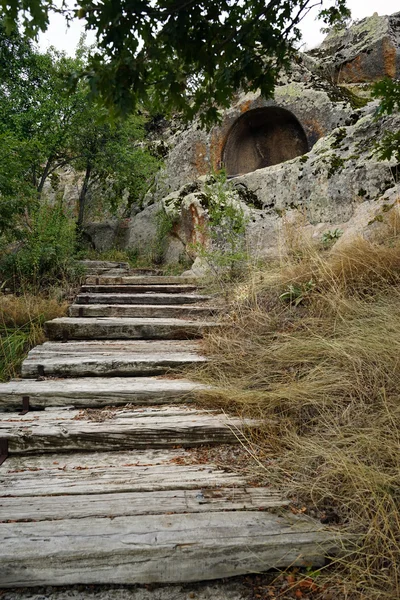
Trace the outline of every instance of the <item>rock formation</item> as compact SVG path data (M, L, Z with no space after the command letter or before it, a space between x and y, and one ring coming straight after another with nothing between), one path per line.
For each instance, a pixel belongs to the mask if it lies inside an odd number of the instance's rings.
M365 18L348 29L337 31L333 29L318 49L312 50L309 54L316 59L320 66L320 71L331 77L337 83L359 83L375 81L385 76L393 78L399 77L400 73L400 12L389 16L378 16L377 12L371 18Z
M241 207L247 223L247 243L253 253L269 256L278 253L283 221L297 221L314 236L338 227L348 235L348 229L361 230L377 217L371 216L377 199L390 197L392 203L399 173L395 162L377 160L376 145L386 131L400 129L400 115L376 119L377 102L368 99L368 86L362 85L386 76L397 77L400 71L400 13L387 17L380 17L376 14L353 25L350 29L331 32L319 48L297 57L289 72L281 76L272 99L265 99L259 93L239 94L231 107L222 114L221 123L206 131L200 128L198 121L165 132L163 143L169 148L164 167L151 191L145 196L144 209L121 222L118 227L109 224L106 236L99 234L101 228L91 224L87 229L97 247L114 243L141 251L157 243L157 221L160 211L169 217L171 225L163 252L165 260L174 262L184 256L194 258L196 245L207 241L204 227L210 218L207 203L214 186L210 174L224 167L229 178L225 186L226 197Z

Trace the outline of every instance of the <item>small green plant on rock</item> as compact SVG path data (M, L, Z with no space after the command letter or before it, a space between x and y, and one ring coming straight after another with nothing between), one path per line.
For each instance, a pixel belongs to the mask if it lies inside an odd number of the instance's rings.
M201 227L202 232L210 239L210 245L206 247L200 243L194 244L194 249L199 256L204 259L213 271L219 276L223 275L232 280L240 271L240 267L247 259L245 236L248 219L243 208L240 203L234 190L227 185L225 171L214 175L215 183L205 186L203 204L207 212L208 217L207 224Z
M323 233L321 240L324 247L328 247L338 240L343 234L343 231L339 229L334 229L336 230L329 230Z
M296 307L302 303L315 286L314 282L311 280L306 283L301 285L294 284L290 284L287 290L279 296L280 300L288 303Z

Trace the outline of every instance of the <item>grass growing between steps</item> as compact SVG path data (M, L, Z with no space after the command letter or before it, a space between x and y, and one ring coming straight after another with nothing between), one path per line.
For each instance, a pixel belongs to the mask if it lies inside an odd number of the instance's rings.
M22 362L31 348L45 341L43 329L44 324L47 320L66 315L68 303L52 298L26 294L22 296L6 295L0 297L0 381L6 381L19 375Z
M198 371L198 380L218 386L218 393L208 391L203 400L210 405L261 419L263 424L258 433L247 442L254 459L254 478L265 479L287 490L299 509L330 523L361 534L361 541L351 556L344 559L336 558L330 566L318 572L316 582L328 585L329 598L364 599L400 598L400 239L394 226L384 241L357 240L349 246L323 253L305 243L300 244L279 264L266 266L230 290L231 304L226 327L208 335L205 343L210 362Z

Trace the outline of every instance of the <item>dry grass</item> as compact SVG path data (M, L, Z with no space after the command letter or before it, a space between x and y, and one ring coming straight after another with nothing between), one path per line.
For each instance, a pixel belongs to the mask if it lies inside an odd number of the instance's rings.
M331 586L337 586L338 598L400 598L400 243L394 236L387 245L359 240L340 250L322 253L308 245L303 245L278 265L267 267L233 290L230 316L223 332L211 333L205 341L210 362L199 370L199 379L219 387L218 393L209 392L203 400L243 414L262 417L263 429L255 439L249 441L253 454L262 458L255 462L255 472L278 483L316 514L331 512L353 531L362 533L362 541L354 556L330 570Z
M68 304L52 298L26 294L21 296L10 295L0 296L0 381L5 381L19 375L21 364L29 350L33 347L43 342L45 338L43 330L43 325L46 321L66 314Z

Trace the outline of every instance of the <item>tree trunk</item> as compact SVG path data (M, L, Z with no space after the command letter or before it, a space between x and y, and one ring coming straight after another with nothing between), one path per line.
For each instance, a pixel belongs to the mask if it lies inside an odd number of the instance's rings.
M79 211L77 225L78 225L78 229L82 229L86 199L87 192L88 190L92 167L90 163L88 163L86 169L85 176L79 197Z
M44 184L49 174L54 158L53 156L50 156L47 161L38 186L37 185L37 190L39 197L43 189L44 185Z

